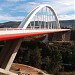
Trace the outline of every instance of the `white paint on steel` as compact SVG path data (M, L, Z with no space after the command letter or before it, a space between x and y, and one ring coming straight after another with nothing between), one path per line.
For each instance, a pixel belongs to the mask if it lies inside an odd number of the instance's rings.
M29 14L21 23L18 28L21 28L26 29L29 24L34 16L35 16L35 14L39 12L42 8L46 7L50 9L55 17L56 23L58 24L56 24L58 29L59 27L60 29L60 25L56 14L53 8L51 8L53 7L47 4L42 4L44 5L41 5L32 10Z
M59 31L57 32L62 31L67 31L71 29L38 29L40 30L36 29L32 29L34 30L6 30L8 31L4 30L1 30L0 33L0 37L3 35L16 34L16 35L19 34L25 34L34 33L47 32L55 32Z

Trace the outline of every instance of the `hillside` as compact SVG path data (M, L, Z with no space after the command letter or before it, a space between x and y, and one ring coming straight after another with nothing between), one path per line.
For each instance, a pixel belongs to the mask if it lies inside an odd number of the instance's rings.
M18 25L22 22L12 21L8 21L10 22L0 23L0 27L3 28L8 28L13 27L14 28L18 27Z
M61 20L63 21L59 21L62 28L63 27L72 27L73 28L74 27L75 29L75 20Z
M8 21L10 22L0 23L0 28L8 28L13 27L14 28L18 27L18 25L22 22L18 21L20 22L14 21ZM59 20L61 27L67 27L72 28L70 27L75 28L75 20L61 20L60 22ZM33 22L32 23L33 25ZM36 23L37 25L37 22ZM43 21L43 23L44 23L44 22Z

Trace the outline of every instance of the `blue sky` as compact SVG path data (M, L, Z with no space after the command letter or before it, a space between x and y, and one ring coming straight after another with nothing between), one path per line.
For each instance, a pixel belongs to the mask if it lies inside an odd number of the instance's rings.
M57 14L59 20L66 20L75 19L75 9L74 0L0 0L0 24L1 22L14 21L22 21L32 9L41 4L50 4L55 10Z

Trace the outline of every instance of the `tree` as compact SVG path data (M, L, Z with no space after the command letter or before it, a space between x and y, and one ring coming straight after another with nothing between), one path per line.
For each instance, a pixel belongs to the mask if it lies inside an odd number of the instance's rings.
M48 72L53 72L54 73L59 72L62 68L62 56L60 51L57 46L53 45L49 45L48 48L49 51L47 52L49 52L47 58L46 56L47 61L46 59L47 63L46 62L47 66L46 68Z
M42 61L41 60L41 49L37 47L33 49L31 49L30 54L30 60L29 61L31 66L38 67L36 68L41 68Z

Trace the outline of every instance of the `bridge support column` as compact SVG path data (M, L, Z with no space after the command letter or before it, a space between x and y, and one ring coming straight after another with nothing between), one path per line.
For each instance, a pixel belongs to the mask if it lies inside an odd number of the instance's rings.
M67 32L62 32L62 41L69 41L70 39L70 31L65 31Z
M48 43L48 34L45 34L46 36L42 42L46 43L47 41Z
M62 41L65 41L65 33L62 33Z
M2 68L6 70L9 70L14 60L20 46L22 42L22 39L13 39L15 40L10 40L6 41L6 43L4 47L1 51L0 56L0 68Z

